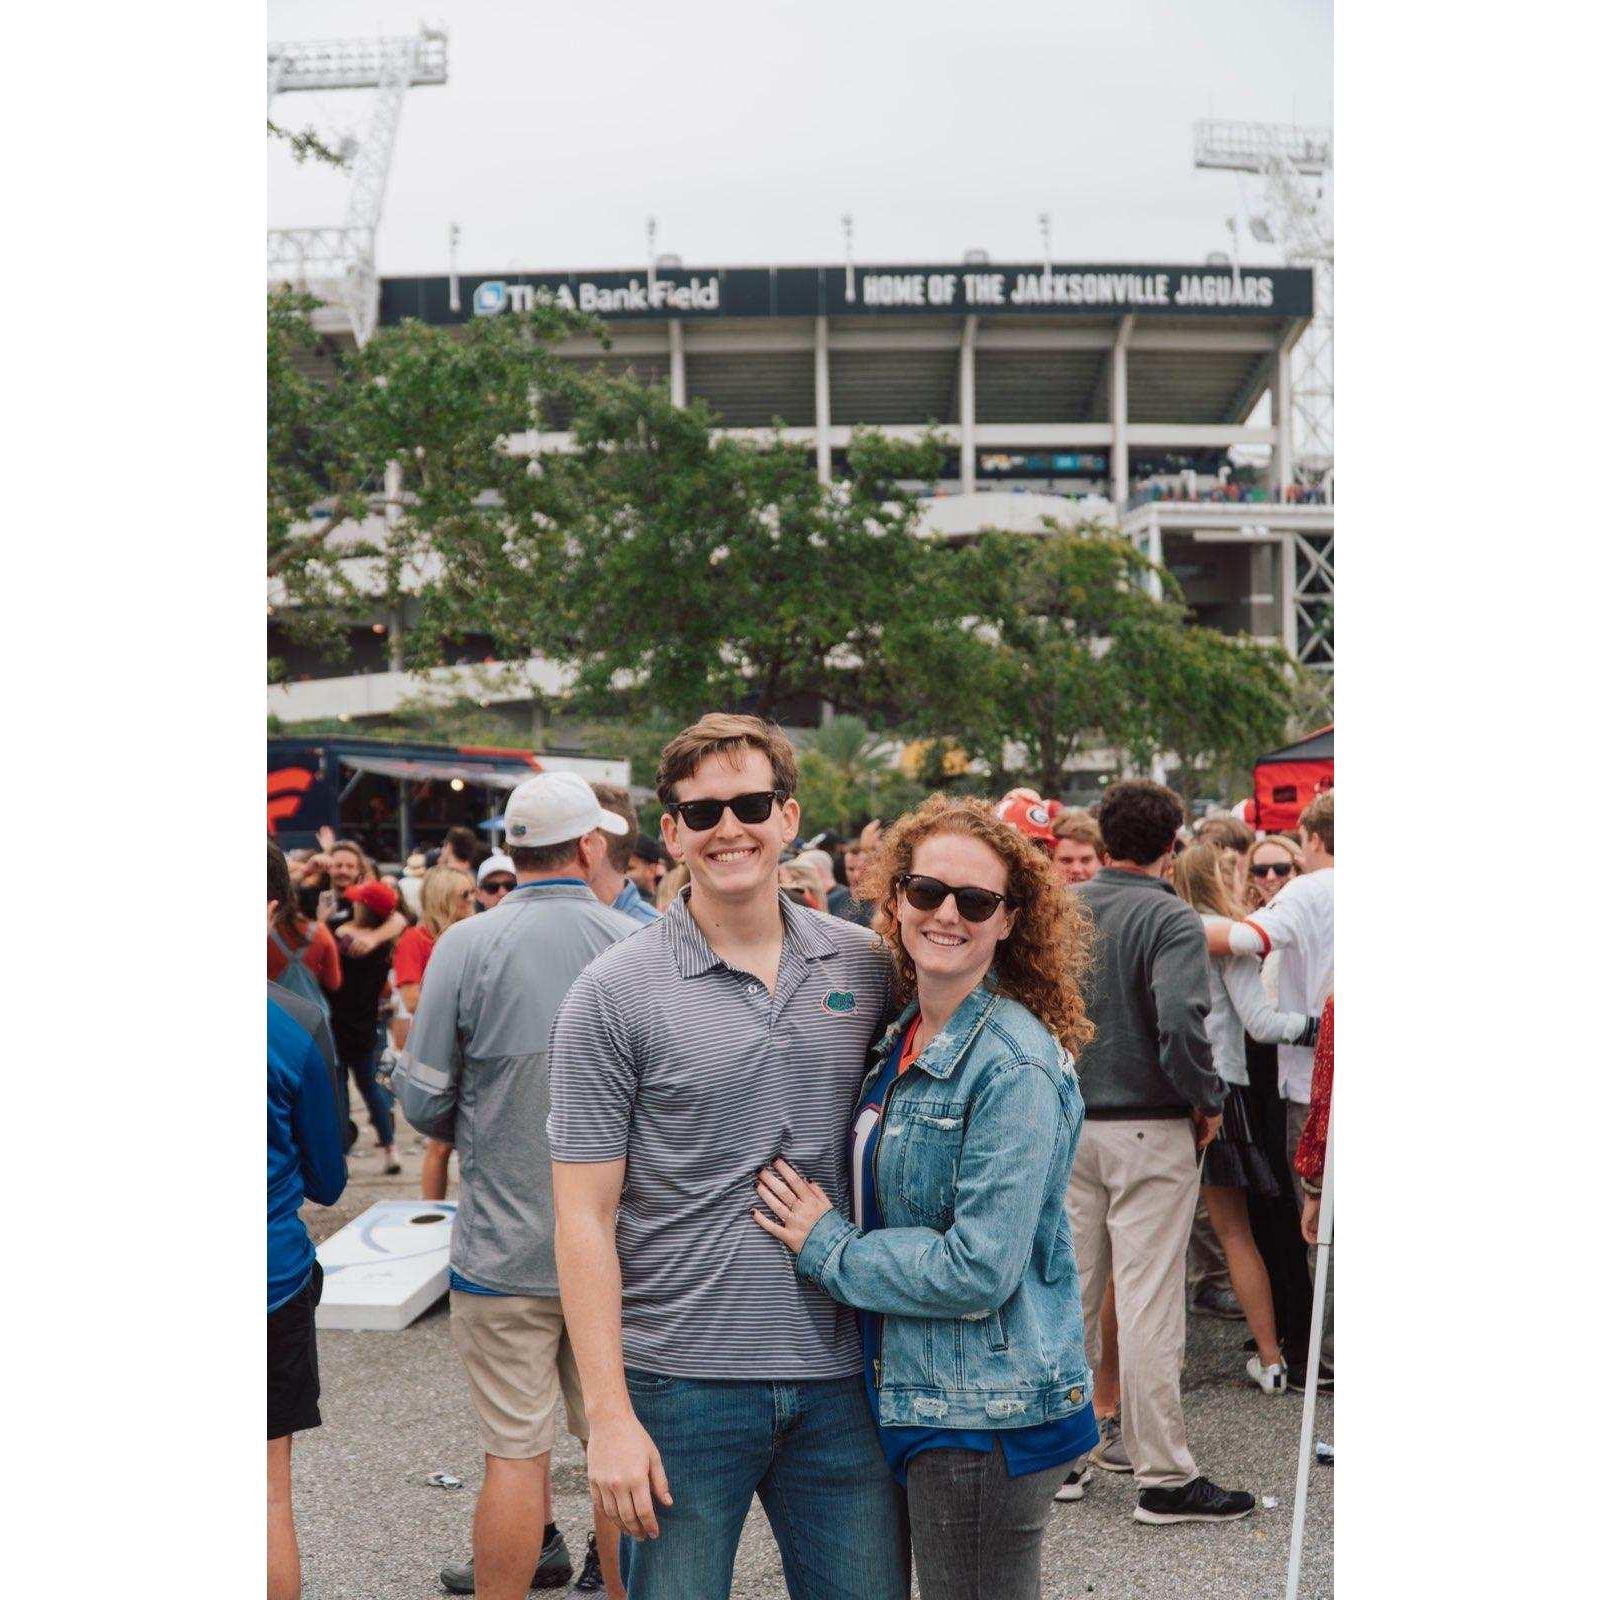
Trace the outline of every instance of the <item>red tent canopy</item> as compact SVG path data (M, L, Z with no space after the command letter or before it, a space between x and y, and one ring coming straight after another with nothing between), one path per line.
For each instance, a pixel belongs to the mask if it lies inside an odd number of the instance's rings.
M1328 724L1303 740L1260 758L1254 766L1254 826L1269 832L1295 832L1301 811L1317 795L1334 787L1334 724Z

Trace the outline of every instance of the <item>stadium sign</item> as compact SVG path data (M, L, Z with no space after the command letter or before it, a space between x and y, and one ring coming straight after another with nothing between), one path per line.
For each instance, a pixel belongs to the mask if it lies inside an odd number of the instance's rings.
M513 275L459 280L459 310L451 310L450 280L445 277L385 278L381 286L380 318L385 324L413 318L430 323L457 323L553 305L619 322L679 318L913 315L1078 315L1102 317L1142 313L1213 317L1248 316L1311 317L1312 272L1300 268L1239 270L1180 265L1066 265L1059 266L907 266L716 268Z

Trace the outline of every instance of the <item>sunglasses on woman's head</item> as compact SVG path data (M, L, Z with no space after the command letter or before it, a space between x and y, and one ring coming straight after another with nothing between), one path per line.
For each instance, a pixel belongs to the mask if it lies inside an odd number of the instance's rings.
M781 805L788 797L784 791L769 790L742 794L728 799L702 799L672 803L667 809L682 825L695 832L709 831L720 822L725 809L731 809L737 820L747 824L759 824L769 819L775 802Z
M1009 896L975 886L954 887L928 875L904 874L895 881L911 906L922 912L935 912L949 896L954 895L958 915L965 921L977 923L990 919L1002 904L1014 904Z
M1249 870L1252 876L1259 879L1269 876L1287 877L1293 870L1291 863L1275 863L1267 864L1257 863L1251 865Z

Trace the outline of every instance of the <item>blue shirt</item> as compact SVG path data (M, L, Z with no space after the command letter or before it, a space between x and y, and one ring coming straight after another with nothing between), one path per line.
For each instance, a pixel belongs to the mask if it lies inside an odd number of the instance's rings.
M885 1458L901 1485L905 1485L908 1461L925 1450L943 1448L989 1453L998 1438L1006 1461L1008 1476L1017 1477L1070 1463L1097 1446L1100 1437L1091 1402L1075 1411L1054 1421L1014 1429L966 1430L877 1425ZM885 1100L899 1072L906 1036L904 1031L873 1080L857 1114L851 1137L850 1164L856 1226L872 1231L883 1225L876 1194L873 1167ZM858 1312L861 1328L867 1391L875 1422L880 1416L879 1389L882 1316Z
M612 905L612 909L643 925L659 920L662 914L646 900L633 880L625 879L624 887Z
M269 998L267 1009L267 1312L272 1312L298 1294L310 1277L316 1253L298 1211L306 1199L329 1206L340 1198L346 1181L342 1125L327 1064L312 1036L287 1011Z

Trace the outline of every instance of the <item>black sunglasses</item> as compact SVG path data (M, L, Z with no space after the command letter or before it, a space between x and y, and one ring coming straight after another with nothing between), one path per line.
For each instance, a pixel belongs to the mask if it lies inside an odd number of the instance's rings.
M1293 868L1291 863L1275 864L1263 864L1257 863L1250 866L1250 874L1256 878L1264 878L1270 875L1282 877L1290 876Z
M667 808L690 831L701 832L711 829L719 823L725 809L731 809L736 819L747 824L763 823L770 817L774 804L781 804L789 798L785 791L770 790L743 794L727 799L701 799L674 803Z
M958 915L965 921L977 923L990 919L1002 904L1015 905L1010 896L974 886L954 887L932 877L915 874L904 874L896 880L910 905L919 911L932 912L938 909L950 895L954 895Z
M485 893L499 893L509 891L515 887L515 879L488 879L480 887Z

